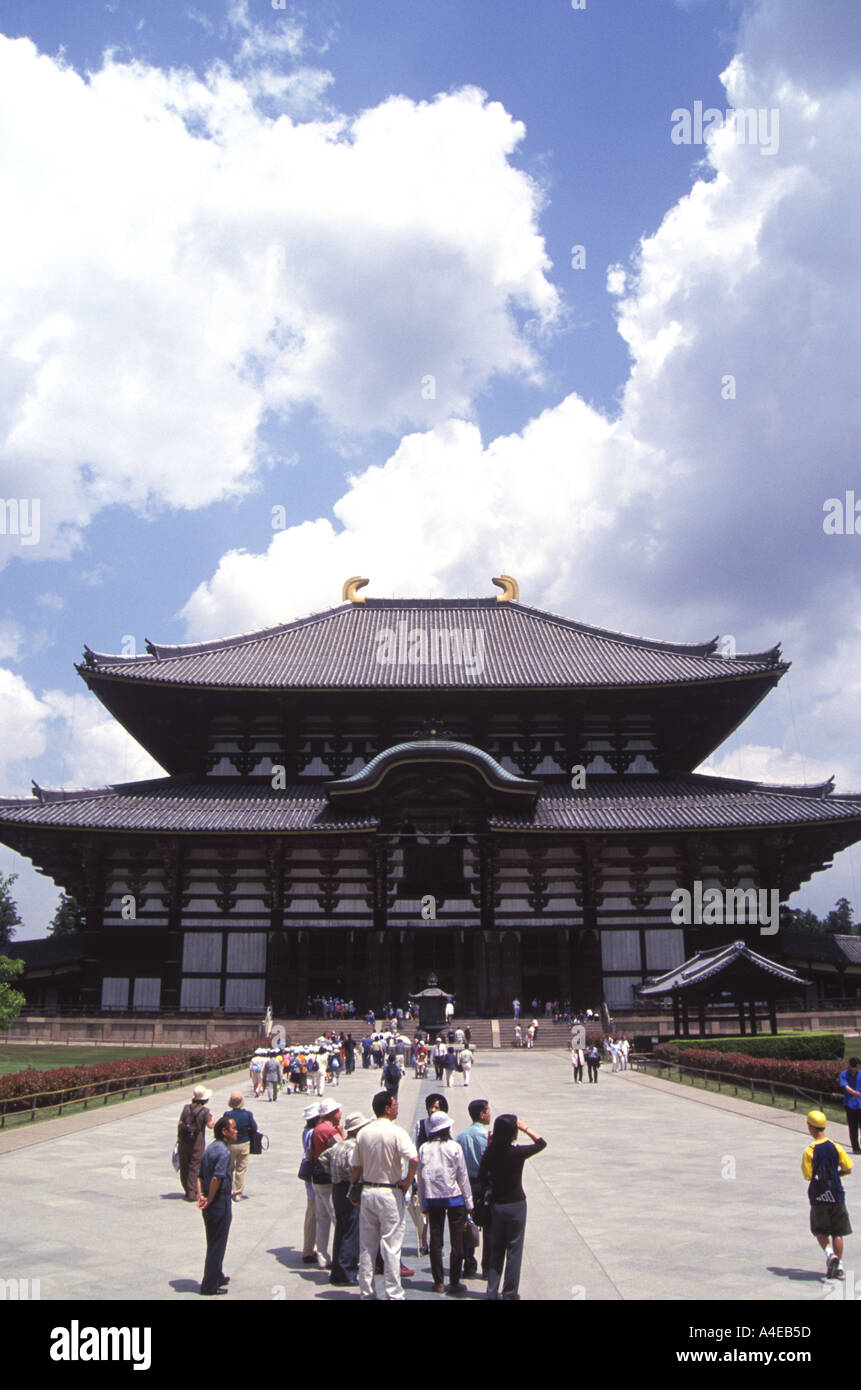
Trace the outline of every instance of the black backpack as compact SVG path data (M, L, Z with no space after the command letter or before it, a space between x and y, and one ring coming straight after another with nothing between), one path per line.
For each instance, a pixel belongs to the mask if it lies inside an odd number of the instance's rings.
M812 1177L808 1187L808 1194L811 1204L822 1205L838 1205L844 1203L845 1193L840 1179L838 1151L832 1141L825 1140L813 1145L812 1166Z
M197 1110L190 1103L184 1109L181 1115L179 1126L179 1136L190 1142L196 1141L201 1135L205 1121L206 1110L202 1104Z

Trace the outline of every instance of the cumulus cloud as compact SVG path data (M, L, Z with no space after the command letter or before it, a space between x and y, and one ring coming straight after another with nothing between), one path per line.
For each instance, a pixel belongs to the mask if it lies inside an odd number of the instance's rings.
M740 50L723 74L728 106L779 111L780 149L765 158L756 144L740 142L732 126L713 130L705 147L677 152L699 165L701 175L625 265L610 266L607 279L632 361L616 418L606 418L572 393L516 434L485 442L471 424L458 419L406 437L386 463L355 477L334 510L340 530L324 518L278 535L264 556L231 552L183 609L190 636L209 636L290 616L336 601L347 573L370 574L372 594L487 593L486 576L504 566L522 579L523 598L626 630L687 639L733 630L743 651L783 642L809 680L847 630L854 636L858 594L851 537L823 534L823 502L855 484L860 403L855 377L861 342L861 251L856 233L861 201L847 142L861 119L861 82L844 61L845 26L830 22L816 40L809 78L796 25L785 32L770 20L781 6L762 4L743 32L751 51ZM830 11L854 29L856 5L836 0ZM811 684L799 687L800 702L814 698ZM801 6L788 10L801 24Z
M559 308L537 222L541 199L536 185L511 162L524 128L481 92L469 88L420 103L397 96L355 117L297 121L258 107L260 93L307 109L318 103L330 80L316 69L253 66L262 44L282 43L281 59L302 46L288 26L260 35L241 4L233 15L245 43L240 71L217 66L205 78L110 59L86 80L61 61L39 55L31 41L0 39L0 171L4 192L0 286L5 311L0 333L0 490L5 498L40 500L40 544L0 533L0 555L30 559L72 552L89 520L102 508L118 501L142 510L195 508L239 496L253 487L262 461L259 428L270 411L285 419L299 406L311 406L337 433L433 424L452 413L469 414L475 394L498 372L534 379L540 369L534 334Z
M51 777L48 786L83 787L164 775L163 770L91 695L48 690L38 696L21 675L0 666L0 726L4 730L0 750L0 786L5 796L28 795L34 775L38 778L39 760L50 750Z
M30 796L32 779L51 787L80 788L165 775L162 768L108 715L93 696L49 690L39 696L20 675L0 665L0 728L4 732L0 748L0 788L3 796ZM17 931L18 941L45 934L57 903L58 887L34 869L28 860L5 846L0 846L0 874L17 874L12 890L23 925Z

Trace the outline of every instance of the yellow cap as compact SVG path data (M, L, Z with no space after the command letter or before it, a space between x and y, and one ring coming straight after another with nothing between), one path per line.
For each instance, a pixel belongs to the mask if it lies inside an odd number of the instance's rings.
M808 1112L807 1120L814 1128L823 1129L827 1127L827 1118L823 1111L815 1109Z

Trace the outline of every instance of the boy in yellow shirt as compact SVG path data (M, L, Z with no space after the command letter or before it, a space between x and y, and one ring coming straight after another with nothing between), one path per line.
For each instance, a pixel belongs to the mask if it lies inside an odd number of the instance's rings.
M843 1237L852 1233L840 1175L852 1171L853 1163L841 1146L825 1136L827 1118L821 1110L811 1110L807 1117L807 1127L813 1141L805 1150L802 1161L802 1172L808 1183L808 1195L810 1203L810 1230L816 1237L826 1256L826 1278L842 1280L846 1277L842 1265Z

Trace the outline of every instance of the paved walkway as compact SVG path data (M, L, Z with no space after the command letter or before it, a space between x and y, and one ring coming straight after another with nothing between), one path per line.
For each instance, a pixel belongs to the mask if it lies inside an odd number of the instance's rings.
M455 1132L468 1123L467 1102L473 1096L488 1096L494 1113L515 1111L548 1140L548 1149L525 1166L529 1212L520 1295L530 1300L822 1300L826 1294L820 1253L807 1227L808 1209L799 1160L807 1141L804 1119L745 1101L699 1092L632 1072L614 1075L603 1066L598 1085L573 1086L567 1054L481 1052L468 1091L457 1085L448 1093ZM0 1279L40 1279L41 1299L197 1301L204 1249L202 1222L196 1208L184 1202L169 1160L184 1092L171 1092L0 1136L0 1177L5 1197ZM255 1102L257 1120L272 1141L269 1152L251 1161L247 1200L235 1207L226 1266L232 1277L230 1300L356 1299L358 1292L331 1287L327 1275L300 1263L304 1189L297 1179L303 1098L282 1095L277 1103ZM413 1225L408 1219L405 1258L417 1273L406 1285L408 1299L433 1299L428 1259L417 1255ZM343 1109L369 1109L378 1073L358 1071L336 1090ZM401 1083L401 1122L412 1129L435 1082L408 1079ZM858 1207L859 1236L848 1238L845 1265L861 1287L861 1211ZM213 1113L220 1114L237 1079L248 1095L247 1075L219 1079L214 1088ZM851 1176L847 1184L850 1213L855 1206ZM482 1297L484 1285L472 1280L472 1295ZM846 1133L840 1125L831 1132L843 1143Z

